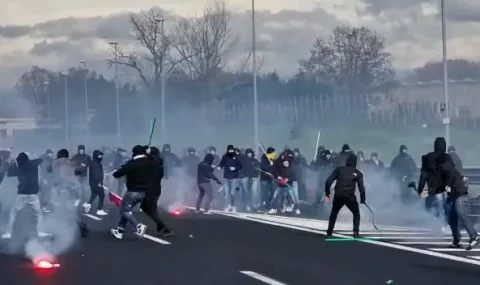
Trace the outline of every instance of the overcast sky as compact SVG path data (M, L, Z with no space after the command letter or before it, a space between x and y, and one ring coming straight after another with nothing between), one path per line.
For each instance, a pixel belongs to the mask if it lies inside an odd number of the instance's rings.
M57 70L76 64L81 60L87 60L92 68L109 73L104 63L109 41L117 41L126 45L130 40L129 33L128 13L141 11L160 4L171 15L187 17L200 14L207 1L203 0L94 0L72 1L48 0L3 0L0 12L0 85L14 84L19 74L34 64ZM400 69L414 68L429 60L441 60L441 28L439 16L439 0L257 0L257 29L260 53L265 57L264 70L276 70L283 76L292 75L298 68L298 60L307 57L310 46L317 36L326 36L336 26L342 24L361 24L376 30L387 39L388 49L394 56L396 67ZM448 36L449 57L480 60L480 0L447 0ZM227 5L233 13L232 31L240 37L237 50L249 47L250 19L250 0L227 0Z

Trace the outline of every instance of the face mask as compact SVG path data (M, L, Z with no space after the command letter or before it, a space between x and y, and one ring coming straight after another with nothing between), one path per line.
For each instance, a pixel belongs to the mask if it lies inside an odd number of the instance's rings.
M402 153L407 153L407 151L408 150L404 149L403 148Z
M102 155L100 155L99 154L98 159L102 159Z
M189 154L193 156L197 153L194 152L190 152Z
M285 167L289 167L289 165L290 165L288 160L284 160L286 161L283 161L283 166Z
M84 150L79 150L79 154L82 155L84 154Z
M327 155L325 156L327 160L331 159L331 155Z
M209 152L210 154L215 155L215 150L214 152L213 150Z
M252 153L248 153L247 155L248 157L252 157L254 155Z
M296 157L298 157L299 153L295 152L294 155Z
M233 150L229 150L228 153L233 154L235 152Z
M164 152L170 152L170 149L165 149Z

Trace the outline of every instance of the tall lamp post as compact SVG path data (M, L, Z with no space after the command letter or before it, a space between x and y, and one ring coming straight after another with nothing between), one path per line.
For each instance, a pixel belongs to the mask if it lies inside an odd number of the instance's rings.
M445 126L445 137L447 145L451 145L450 134L450 128L449 105L448 82L448 69L447 52L446 29L446 17L445 0L441 0L441 10L442 30L442 34L443 56L443 74L444 96L444 117L442 122Z
M109 46L113 46L114 50L114 62L115 76L114 83L115 81L116 102L116 114L117 142L117 146L121 146L121 142L120 121L120 105L118 79L118 57L117 59L118 53L118 42L111 42Z
M255 0L252 0L252 53L253 59L252 57L253 79L253 93L254 99L253 97L254 117L254 137L255 149L259 148L260 142L259 143L258 109L258 105L257 82L257 74L256 41L256 37L255 14Z
M88 140L90 138L89 121L89 109L88 90L88 73L87 62L83 60L79 62L82 64L83 64L84 72L85 72L84 85L84 89L85 109L85 122L86 126L87 136Z

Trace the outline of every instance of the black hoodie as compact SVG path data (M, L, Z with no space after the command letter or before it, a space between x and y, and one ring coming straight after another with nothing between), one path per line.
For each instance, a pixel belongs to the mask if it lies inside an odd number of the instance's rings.
M85 146L83 145L79 145L77 149L77 154L74 155L71 159L74 164L75 164L76 168L76 173L81 177L86 177L87 175L87 170L90 165L91 161L91 157L85 153ZM80 151L83 151L83 154L80 154Z
M254 178L258 178L259 174L258 168L260 163L255 157L254 151L250 148L247 148L244 155L241 155L242 168L240 171L240 177L245 178L243 177Z
M232 145L228 145L227 148L227 153L223 155L218 167L222 168L223 170L223 177L226 179L235 179L239 178L239 172L242 168L242 164L239 157L236 155L234 146Z
M42 162L42 158L30 160L26 153L23 152L18 155L16 161L18 163L10 165L7 174L8 177L17 177L18 181L17 194L28 195L33 195L39 193L39 184L38 182L39 178L38 171L38 167Z
M440 171L441 175L445 178L445 184L451 188L447 192L450 197L456 198L464 195L468 195L468 188L464 179L464 178L456 168L454 164L453 160L448 160L448 158L445 162L440 165Z
M434 144L434 151L422 156L422 162L421 171L417 190L420 194L426 185L428 186L428 190L430 195L441 193L445 191L446 182L446 178L442 176L439 168L441 164L451 159L450 155L446 153L447 148L445 139L442 137L436 137Z
M365 190L363 178L363 174L356 168L357 162L357 157L352 153L347 157L345 166L341 166L336 168L327 179L325 186L325 192L326 196L330 196L330 189L334 181L336 181L335 190L335 197L350 198L355 198L355 192L357 184L360 193L360 197L361 203L365 202Z
M102 159L104 154L99 150L94 150L92 157L92 162L90 163L89 170L89 183L91 187L98 187L99 185L103 185L104 179L104 171L102 163Z
M220 184L220 180L214 175L214 168L213 163L215 158L213 154L207 153L209 154L206 154L203 161L198 164L197 171L197 183L199 184L206 183L210 183L211 180L213 180Z
M417 171L417 167L413 159L407 152L407 148L405 145L401 145L399 150L399 154L393 159L390 165L390 171L399 179L403 179L403 177L411 178Z

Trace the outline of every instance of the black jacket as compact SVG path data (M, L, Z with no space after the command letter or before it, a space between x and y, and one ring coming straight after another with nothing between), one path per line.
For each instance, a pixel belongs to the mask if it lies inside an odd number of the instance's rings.
M39 178L38 171L38 167L42 162L41 158L30 160L26 153L23 152L18 155L17 160L17 164L11 164L8 169L7 174L8 177L17 177L18 181L17 194L30 195L39 194L39 184L38 182Z
M354 198L357 184L360 194L360 199L361 203L364 203L366 199L365 194L365 189L364 184L363 175L356 167L357 161L357 157L353 153L347 158L345 166L341 166L336 168L327 179L325 186L325 192L326 196L330 196L330 189L334 181L336 181L335 190L335 197L341 197Z
M74 164L76 168L75 170L76 174L77 175L81 177L86 177L87 175L87 170L92 160L90 156L85 153L82 154L78 153L71 158L71 160ZM78 150L78 151L82 150L85 151L84 147L79 145Z
M104 171L102 163L102 158L103 154L100 150L95 150L92 157L92 161L89 166L89 183L91 187L99 187L99 185L103 185L104 181Z
M394 176L400 179L403 179L403 177L411 178L417 171L417 167L414 160L413 159L408 153L403 152L402 148L399 153L392 161L390 165L390 170Z
M204 183L208 183L212 180L217 181L215 182L220 183L220 181L214 174L214 167L213 163L215 158L213 154L207 154L202 162L198 164L197 169L197 183L200 184Z
M234 154L230 154L226 153L228 154L223 155L218 167L219 167L223 169L223 177L226 179L234 179L239 178L239 173L242 167L242 164L240 159L238 155ZM230 169L232 168L233 170Z
M259 174L258 170L260 165L259 161L255 158L255 155L252 149L248 148L250 149L246 149L245 154L240 156L242 165L242 167L240 170L240 178L248 177L249 178L258 178Z
M447 160L440 165L440 171L441 175L445 178L445 184L450 188L447 192L449 196L453 197L457 197L465 195L468 195L468 187L465 183L464 178L456 168L456 166L452 160Z
M158 164L154 160L149 157L145 155L137 155L130 160L119 169L114 172L113 175L114 178L126 177L126 183L127 191L134 192L147 192L154 187L155 179L157 175L158 171Z
M436 137L434 144L434 151L422 156L422 163L419 181L417 190L420 195L426 185L428 186L428 190L430 195L441 193L445 191L446 182L439 169L440 165L446 161L451 159L450 155L446 154L446 140L442 137Z
M291 159L285 158L281 158L276 160L272 168L272 174L274 178L276 178L279 183L280 186L286 186L281 183L283 179L287 179L287 185L289 186L293 186L293 182L296 181L295 170L293 159L292 157ZM282 163L287 162L288 162L288 166L286 166Z

